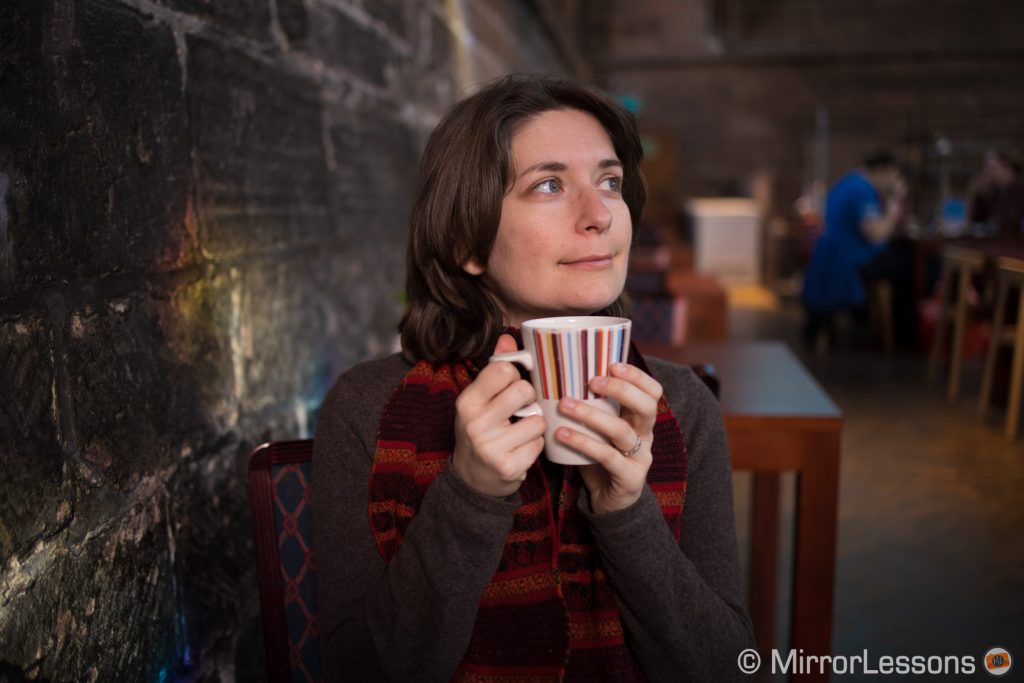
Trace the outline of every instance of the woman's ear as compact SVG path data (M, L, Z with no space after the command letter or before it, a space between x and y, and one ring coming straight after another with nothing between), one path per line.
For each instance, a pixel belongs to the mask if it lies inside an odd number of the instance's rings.
M463 270L469 274L475 276L481 275L485 272L485 268L473 257L469 257L462 265Z

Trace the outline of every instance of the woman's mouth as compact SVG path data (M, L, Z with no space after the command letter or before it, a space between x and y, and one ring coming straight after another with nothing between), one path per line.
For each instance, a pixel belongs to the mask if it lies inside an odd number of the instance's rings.
M562 261L560 264L574 269L589 270L601 270L611 268L613 264L613 256L610 254L593 254L582 257Z

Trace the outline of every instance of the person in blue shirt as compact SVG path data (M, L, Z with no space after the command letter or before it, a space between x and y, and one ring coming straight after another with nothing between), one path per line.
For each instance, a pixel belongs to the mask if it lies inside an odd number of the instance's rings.
M834 315L839 311L863 309L866 299L866 281L876 278L904 278L906 268L894 262L905 260L891 253L888 244L901 220L906 188L895 158L886 151L878 151L865 158L860 167L845 174L830 189L826 200L824 229L815 246L804 276L802 296L808 321L804 329L805 342L814 343L820 331L828 327ZM905 328L908 321L896 320L897 327Z

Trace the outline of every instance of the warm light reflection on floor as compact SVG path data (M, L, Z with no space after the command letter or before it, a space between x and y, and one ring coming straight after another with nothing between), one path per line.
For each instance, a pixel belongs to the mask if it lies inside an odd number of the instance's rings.
M778 299L774 292L758 284L726 284L727 295L730 306L757 309L769 311L777 311L779 306Z

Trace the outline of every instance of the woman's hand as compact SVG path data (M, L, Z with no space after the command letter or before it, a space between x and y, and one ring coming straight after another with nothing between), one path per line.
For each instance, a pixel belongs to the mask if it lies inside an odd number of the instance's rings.
M636 367L624 364L616 364L611 369L611 377L595 377L590 383L590 389L599 395L617 400L621 407L621 415L616 417L580 402L562 398L559 404L560 411L606 437L611 445L565 427L556 430L556 438L577 451L595 460L596 464L581 467L581 474L589 492L591 507L594 513L606 513L626 508L638 500L646 484L646 477L653 459L651 448L658 401L662 395L663 389L657 381ZM635 452L625 456L638 445L639 438L639 446Z
M515 412L535 400L536 392L530 383L522 379L516 367L510 362L499 361L488 364L471 384L460 393L456 400L455 446L452 458L452 467L456 475L471 487L483 493L497 497L507 497L518 490L529 469L543 450L546 421L539 415L523 418L514 423L510 419ZM510 335L502 335L496 344L495 353L517 351L516 343Z

